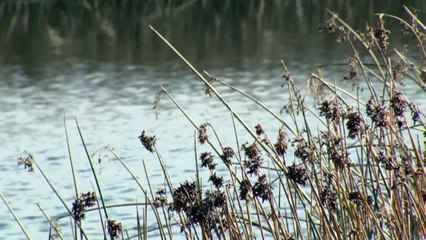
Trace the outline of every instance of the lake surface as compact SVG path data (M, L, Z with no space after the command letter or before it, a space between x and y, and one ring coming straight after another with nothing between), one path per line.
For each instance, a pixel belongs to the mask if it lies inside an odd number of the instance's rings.
M151 180L155 188L164 187L162 171L155 156L145 151L137 138L143 130L157 137L157 147L166 161L174 184L195 178L194 155L194 128L166 96L161 99L159 119L154 115L153 102L161 84L173 95L198 124L209 122L214 126L225 145L235 146L232 123L229 113L215 97L211 98L204 94L204 84L149 30L148 25L155 26L198 70L204 70L256 97L277 113L288 101L287 90L283 87L281 59L285 59L296 81L296 86L305 92L306 81L317 64L345 63L352 52L344 45L335 43L333 38L317 30L327 17L325 9L334 9L353 26L363 29L366 21L372 22L372 13L381 11L404 16L399 1L385 1L379 6L370 1L353 1L343 5L334 0L305 4L300 1L275 3L249 1L245 4L230 2L219 5L209 1L189 1L183 4L149 4L137 1L118 6L113 3L89 5L59 1L25 1L21 5L9 1L0 4L1 17L0 44L0 189L34 239L46 239L48 235L48 224L35 203L39 203L49 216L57 216L66 211L39 173L29 173L17 164L17 157L31 152L49 179L70 206L74 195L64 124L66 120L80 192L92 191L94 183L73 118L77 118L89 150L93 155L106 201L110 204L141 201L145 198L130 176L112 156L104 151L96 152L106 146L111 146L140 180L145 183L141 159L146 161ZM258 106L223 86L218 86L219 90L249 125L253 127L259 123L275 137L280 124L260 110ZM7 239L24 239L23 235L4 204L0 204L0 234ZM110 210L112 217L122 222L129 232L135 233L135 209ZM350 89L352 85L343 81L347 66L323 68L326 78ZM424 93L408 82L402 88L410 99ZM88 217L86 228L88 233L100 231L96 218ZM395 35L395 47L408 40ZM415 8L426 9L425 3L412 2ZM417 102L421 110L426 111L426 102ZM64 226L64 234L70 238L69 227ZM253 141L247 136L241 135L243 141ZM198 152L209 150L204 146L199 146ZM398 26L390 24L391 31ZM314 100L307 97L308 104Z

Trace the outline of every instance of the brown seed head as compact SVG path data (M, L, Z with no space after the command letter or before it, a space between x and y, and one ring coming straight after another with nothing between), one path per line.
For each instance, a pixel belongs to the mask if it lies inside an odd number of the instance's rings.
M207 129L206 127L211 124L207 123L203 123L205 124L200 125L199 129L199 133L198 138L200 143L203 144L208 141Z
M147 150L152 153L154 152L156 141L156 137L154 136L149 136L145 134L145 131L142 131L141 135L138 137L140 140L142 144L145 148Z
M113 239L119 239L122 231L122 224L116 221L117 220L112 220L108 219L107 226L108 232L112 240Z

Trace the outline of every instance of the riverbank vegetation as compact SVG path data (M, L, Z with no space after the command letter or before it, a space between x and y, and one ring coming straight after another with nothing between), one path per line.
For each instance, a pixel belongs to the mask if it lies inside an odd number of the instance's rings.
M229 112L233 121L235 145L229 146L223 144L217 130L221 127L205 122L196 122L166 88L162 87L155 98L155 112L161 113L160 104L173 103L191 123L197 132L194 142L194 167L196 174L180 184L171 178L161 151L168 151L162 146L157 146L155 133L140 129L139 140L145 154L156 157L164 175L165 188L153 189L145 160L140 163L147 179L139 179L120 157L109 147L105 148L126 170L144 196L143 202L110 206L104 198L94 165L93 154L88 149L77 121L78 130L93 174L95 191L84 193L78 191L77 177L74 172L74 202L66 202L57 194L67 213L58 219L45 215L51 227L51 237L63 238L58 222L65 228L66 219L70 219L74 239L89 239L84 228L85 217L89 214L99 215L99 237L114 239L145 239L152 235L162 239L393 239L422 239L426 237L426 117L419 106L426 98L426 26L411 9L405 8L406 18L382 13L374 14L375 23L363 29L354 29L334 12L328 12L329 18L321 27L322 32L335 36L337 44L342 44L353 50L352 55L348 56L347 73L342 81L353 82L353 89L344 89L335 81L331 81L318 69L308 77L307 85L312 96L303 96L293 82L297 81L287 67L288 58L282 61L282 87L283 91L289 96L289 101L279 113L273 111L250 95L215 76L197 69L154 28L150 27L168 49L176 54L200 80L206 87L205 93L213 98L217 98ZM259 111L252 114L271 114L276 120L276 132L268 132L262 123L250 127L221 93L222 86L231 89L233 93L256 104ZM135 226L124 226L107 211L112 208L135 208ZM37 170L56 193L48 177L32 155L18 158L18 163L30 171ZM401 89L402 84L410 84L418 94L419 99L408 99ZM407 38L408 46L390 46L393 34ZM385 23L393 21L400 24L400 31L390 33ZM208 169L208 179L202 178L200 174L202 168ZM308 105L307 97L316 98L315 105ZM73 169L73 158L70 150L70 165ZM23 225L22 232L30 238ZM242 130L248 138L240 137ZM19 216L14 216L20 225Z

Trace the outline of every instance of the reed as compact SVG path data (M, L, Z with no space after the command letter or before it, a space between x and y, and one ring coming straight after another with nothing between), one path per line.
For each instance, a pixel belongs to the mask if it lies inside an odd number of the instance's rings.
M142 184L122 159L109 147L105 148L125 169L132 178L144 195L144 201L110 206L102 196L101 185L92 164L90 152L85 143L82 132L76 123L96 184L94 192L78 193L77 176L73 176L75 201L71 204L66 202L57 194L67 212L58 219L67 217L73 219L74 239L87 239L83 223L86 214L98 213L102 231L98 234L105 239L148 239L148 232L155 232L163 239L351 239L426 239L426 116L415 103L421 99L408 99L400 88L404 80L418 87L419 95L426 100L426 69L425 60L426 26L406 7L407 19L383 13L376 14L376 26L369 26L363 31L353 29L335 13L329 12L330 17L322 29L353 50L353 55L348 57L346 80L356 83L356 91L346 90L329 81L318 71L309 77L308 86L317 99L316 105L308 105L297 87L286 62L282 60L283 76L282 88L288 92L289 101L280 115L246 92L195 68L178 50L153 27L153 31L188 67L206 87L206 93L218 99L229 112L233 121L235 146L224 146L216 127L209 123L197 123L174 96L163 85L155 100L157 111L161 98L167 97L193 126L197 134L194 138L195 180L177 183L171 178L155 136L142 130L139 138L145 153L156 157L164 175L165 189L153 189L144 159L142 164L146 178L146 185ZM276 121L277 134L267 132L261 123L250 127L220 92L222 86L259 106L259 114L270 114ZM405 34L413 38L411 45L418 53L415 60L398 48L389 49L390 37L384 21L397 21ZM106 210L114 207L135 209L136 229L132 236L119 221L111 219ZM37 168L54 192L58 193L30 153L27 158L20 158L19 163L31 171ZM209 175L207 181L199 176L200 168L207 168ZM43 211L54 231L59 230ZM70 145L68 144L71 167L73 168ZM241 129L247 134L242 137L238 133ZM22 227L23 233L29 238L28 232ZM368 90L361 94L362 85ZM147 219L152 212L155 219ZM21 225L15 213L16 222Z

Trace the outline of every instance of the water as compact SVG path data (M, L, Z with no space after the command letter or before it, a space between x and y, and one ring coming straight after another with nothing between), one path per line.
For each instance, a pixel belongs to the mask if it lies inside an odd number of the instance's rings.
M143 150L137 137L143 129L157 137L157 145L166 162L174 183L195 178L194 157L194 128L165 95L161 100L160 115L157 120L152 108L155 95L161 84L173 95L198 124L209 122L216 128L225 146L235 146L230 115L218 100L204 95L204 86L188 69L146 26L150 24L157 28L200 70L204 69L222 80L235 85L256 97L277 113L288 101L287 91L283 87L281 59L286 60L299 88L303 88L315 64L344 63L351 53L349 49L334 43L333 38L317 32L317 27L325 18L326 13L312 9L334 7L353 24L363 27L369 12L383 11L400 13L400 6L390 4L379 6L368 4L340 5L331 1L302 5L296 3L260 6L256 4L220 6L204 1L174 6L154 6L148 5L119 7L110 12L107 5L82 9L78 6L60 1L42 1L23 5L18 9L2 10L2 22L0 56L0 141L1 145L0 189L34 239L47 238L49 226L35 203L39 203L49 216L57 216L66 211L39 173L27 173L15 160L27 151L32 153L43 170L69 206L73 200L73 188L64 125L66 120L80 192L92 191L95 184L73 117L78 119L86 143L91 154L106 146L112 147L142 183L146 183L140 159L147 161L151 181L156 188L165 186L162 173L155 156ZM144 201L144 196L120 164L105 150L93 155L107 204ZM265 114L253 103L224 87L217 88L251 127L260 123L274 136L280 124ZM5 205L0 204L0 231L2 236L11 239L20 239L24 237ZM135 233L135 208L112 209L110 215L122 222L131 232ZM325 69L328 79L340 81L344 76L346 67ZM86 229L90 233L99 232L96 218L88 216ZM422 92L408 83L404 88L411 98ZM64 234L69 237L69 227L63 227ZM209 150L204 146L199 146L198 152ZM251 141L250 137L242 135L242 140ZM0 6L15 6L2 2ZM425 104L418 103L424 112ZM397 44L405 41L397 37ZM341 83L350 89L351 84ZM56 12L46 10L60 9Z

